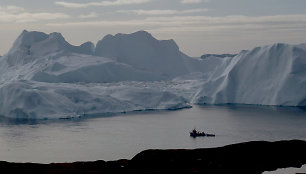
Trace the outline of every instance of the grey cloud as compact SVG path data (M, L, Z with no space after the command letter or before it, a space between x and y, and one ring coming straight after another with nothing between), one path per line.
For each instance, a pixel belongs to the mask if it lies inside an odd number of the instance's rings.
M139 4L146 3L152 1L150 0L117 0L113 1L103 1L97 2L79 3L74 3L62 1L58 1L54 3L56 4L67 8L85 8L93 6L117 6L122 5Z

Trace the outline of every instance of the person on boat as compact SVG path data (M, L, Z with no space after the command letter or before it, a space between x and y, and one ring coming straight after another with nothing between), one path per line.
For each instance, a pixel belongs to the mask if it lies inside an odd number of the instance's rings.
M195 128L194 130L193 128L192 133L196 135L198 133Z

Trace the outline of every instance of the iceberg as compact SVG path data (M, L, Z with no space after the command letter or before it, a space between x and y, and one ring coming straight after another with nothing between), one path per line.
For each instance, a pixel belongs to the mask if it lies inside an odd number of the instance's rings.
M291 45L279 43L262 47L258 47L250 51L243 51L239 54L231 59L226 68L222 68L215 71L208 81L202 86L202 90L198 94L196 103L201 104L207 103L210 104L230 104L228 103L243 104L270 105L285 106L306 106L306 50L305 45Z
M116 113L133 111L138 110L177 109L189 107L188 100L162 87L156 85L166 85L160 82L167 78L154 72L135 67L130 64L115 60L116 59L95 55L95 47L91 42L87 42L79 46L70 45L63 37L60 33L55 33L47 34L40 32L33 32L23 31L17 39L8 53L0 58L0 115L15 118L28 118L32 119L53 118L62 118L109 113ZM200 60L191 60L196 61L200 62ZM171 71L176 72L173 68Z
M201 59L205 59L209 57L223 58L230 57L234 57L238 54L204 54L206 55L202 55L201 58Z
M140 31L130 34L117 34L114 36L108 35L98 42L96 48L95 55L105 57L111 58L119 62L127 64L131 66L136 69L142 70L158 75L162 79L166 79L168 80L178 76L193 72L205 72L205 65L199 60L190 58L186 55L180 51L178 45L172 40L159 40L155 39L152 35L145 31Z
M191 58L180 51L178 45L172 40L156 40L149 32L141 31L130 34L107 35L95 45L89 41L77 47L69 44L60 33L47 34L40 32L24 30L16 40L8 53L0 57L0 115L12 118L44 119L65 118L124 112L150 110L169 110L185 108L193 104L227 104L231 103L246 104L292 106L306 106L306 44L297 45L277 44L256 48L250 51L243 51L236 55L210 55L199 58Z

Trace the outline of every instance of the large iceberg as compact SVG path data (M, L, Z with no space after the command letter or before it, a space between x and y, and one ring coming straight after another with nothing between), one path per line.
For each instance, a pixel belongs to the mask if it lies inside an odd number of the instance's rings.
M142 70L148 72L158 75L162 79L166 79L168 80L178 76L193 72L205 72L205 67L203 63L198 60L192 59L183 53L179 51L179 48L176 43L172 40L159 40L155 39L152 35L147 32L143 31L139 31L131 34L117 34L114 36L108 35L98 42L96 48L95 55L105 57L111 58L117 61L131 66L136 69Z
M114 113L141 110L170 109L177 109L189 107L188 101L180 95L171 92L170 81L162 83L165 79L169 80L176 74L183 74L187 73L186 66L193 66L198 67L202 61L190 58L180 52L177 47L173 52L177 52L174 54L183 56L174 61L175 56L162 58L168 59L172 59L173 63L184 66L184 73L177 73L176 69L170 68L164 73L165 66L171 67L171 62L161 67L161 59L151 63L155 70L153 71L141 68L147 66L146 61L142 62L145 66L137 66L125 62L119 61L113 57L107 58L97 54L95 47L92 43L88 42L79 46L73 46L68 43L60 33L55 33L47 34L40 32L33 32L23 31L7 54L0 58L0 115L9 117L32 118L57 118L106 113ZM159 40L157 45L162 45L154 51L161 53L158 55L167 55L167 49L163 47L168 45ZM143 32L138 32L130 35L138 38L145 37L150 34ZM143 40L149 42L156 39L152 38L143 38ZM126 53L132 61L134 55ZM125 44L133 44L134 40ZM173 41L169 44L177 45ZM143 55L144 60L147 55ZM165 73L170 73L169 77ZM136 50L130 50L131 53ZM135 57L136 60L141 57ZM147 47L151 47L150 43ZM200 73L201 68L198 68Z
M262 47L258 47L250 51L243 51L235 57L231 58L226 68L222 68L215 71L208 81L203 86L197 97L197 103L222 104L234 103L243 104L269 105L288 106L306 106L306 49L305 44L295 45L281 44L276 44Z
M15 118L57 118L94 115L98 114L126 112L140 110L178 109L188 107L192 104L226 104L230 103L247 104L294 106L306 106L306 44L294 45L278 44L256 48L250 51L242 51L239 55L221 56L211 55L204 58L191 58L180 51L176 43L172 40L157 40L150 34L144 31L127 34L107 35L95 45L91 42L87 42L79 46L74 46L68 43L60 33L47 34L40 32L33 32L23 31L17 39L8 53L0 58L0 115Z

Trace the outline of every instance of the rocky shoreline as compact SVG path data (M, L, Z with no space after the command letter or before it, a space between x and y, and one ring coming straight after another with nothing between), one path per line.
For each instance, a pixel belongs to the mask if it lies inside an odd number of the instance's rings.
M255 174L259 174L265 171L272 171L279 168L300 167L306 163L306 141L298 140L289 140L287 141L279 141L275 142L257 141L235 144L222 147L188 150L183 149L169 150L146 150L138 154L130 160L123 159L116 161L104 161L63 163L42 164L30 163L18 163L0 162L0 168L3 173L13 173L52 174L69 173L73 174L84 173L92 174L107 173L143 173L147 174L168 173L193 173L222 174L238 174L242 173Z

